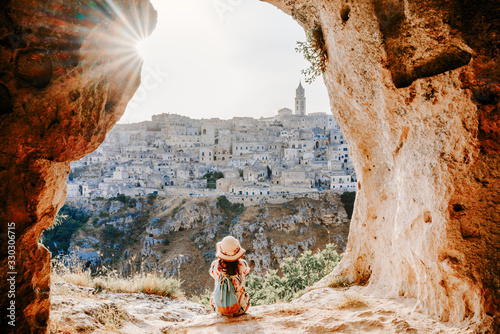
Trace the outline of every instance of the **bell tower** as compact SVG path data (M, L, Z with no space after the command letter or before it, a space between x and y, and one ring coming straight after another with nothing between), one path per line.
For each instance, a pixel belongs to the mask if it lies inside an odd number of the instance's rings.
M298 88L296 89L295 108L295 115L301 116L305 116L306 114L306 103L305 90L302 86L300 81Z

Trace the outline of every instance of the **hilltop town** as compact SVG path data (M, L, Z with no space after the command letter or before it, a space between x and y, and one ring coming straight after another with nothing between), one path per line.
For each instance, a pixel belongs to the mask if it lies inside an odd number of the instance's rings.
M165 195L178 194L193 196L212 195L226 195L231 201L258 202L263 199L282 198L330 189L336 191L356 190L356 179L346 139L332 115L324 113L306 113L306 98L304 89L300 83L296 90L295 111L287 108L280 109L274 117L256 119L248 117L235 117L229 120L215 118L199 120L175 114L162 114L153 116L151 121L132 124L118 124L108 134L102 145L94 152L71 164L72 169L68 183L68 198L109 198L121 194L132 196L155 194Z

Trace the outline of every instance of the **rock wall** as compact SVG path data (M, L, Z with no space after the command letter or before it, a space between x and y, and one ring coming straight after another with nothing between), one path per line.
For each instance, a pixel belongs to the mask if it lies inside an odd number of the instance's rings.
M141 61L134 53L134 38L138 38L140 31L149 33L155 25L156 13L147 0L124 0L111 7L105 1L29 0L0 0L0 132L2 136L0 143L0 224L1 228L0 275L2 294L0 305L4 330L19 333L45 333L49 310L50 257L46 249L37 243L41 232L52 224L53 218L65 201L65 183L70 170L68 162L76 160L96 149L110 129L120 117L139 84ZM8 258L8 240L15 240L15 248L10 249L15 257ZM9 291L15 291L15 296L7 298ZM7 324L14 320L15 327ZM10 305L15 302L15 311ZM9 277L15 285L8 282Z
M290 15L307 30L321 30L328 55L328 61L324 79L329 91L332 110L349 142L359 182L359 187L346 256L334 274L347 275L353 283L368 284L367 289L388 296L414 298L418 309L438 319L456 324L477 324L476 331L499 330L500 275L499 146L500 133L499 94L500 60L499 56L500 8L498 1L370 0L325 1L321 0L266 0Z

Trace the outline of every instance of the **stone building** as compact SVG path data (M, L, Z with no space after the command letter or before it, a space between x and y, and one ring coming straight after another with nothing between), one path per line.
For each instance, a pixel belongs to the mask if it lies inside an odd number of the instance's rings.
M302 86L300 82L299 85L297 89L296 88L295 108L295 115L300 116L305 116L306 114L306 103L305 90Z
M148 193L153 187L159 194L175 192L172 187L198 188L206 186L206 180L201 180L206 173L213 171L222 171L226 177L216 183L217 190L231 194L238 193L261 194L260 190L242 188L242 182L261 187L277 186L281 194L312 191L316 188L352 189L352 184L347 188L343 179L333 178L332 173L344 173L346 178L354 174L352 163L346 140L333 116L325 113L306 113L306 102L305 91L301 83L296 90L295 112L288 108L278 110L276 116L265 118L235 117L229 120L214 118L201 120L170 113L153 116L151 121L134 124L118 125L109 133L105 142L94 152L79 161L72 163L72 167L86 170L76 182L87 182L85 187L93 189L93 196L113 196L122 191L128 194ZM68 184L70 195L82 196L83 188Z

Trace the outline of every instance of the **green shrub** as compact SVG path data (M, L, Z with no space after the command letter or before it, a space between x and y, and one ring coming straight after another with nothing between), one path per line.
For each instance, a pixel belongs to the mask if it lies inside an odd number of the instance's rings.
M100 211L99 213L99 217L101 218L105 218L110 216L108 211Z
M127 196L123 194L117 194L117 196L115 197L110 198L109 201L119 201L123 203L124 204L128 204L128 203L131 198L130 196Z
M148 195L147 196L147 202L149 205L153 205L158 196L157 193L153 193Z
M277 270L269 270L263 279L254 274L250 274L246 281L246 286L251 298L253 305L267 305L282 301L287 302L297 297L309 286L314 284L333 270L341 260L342 256L337 253L333 244L328 244L324 250L315 254L310 251L306 251L295 261L291 258L285 258L280 265L283 274L280 277Z
M210 173L206 173L203 177L203 179L207 179L207 188L211 189L215 189L216 187L216 181L221 178L224 178L224 176L222 172L208 172Z
M312 66L300 72L305 75L305 81L310 84L315 80L315 78L321 75L325 72L327 67L328 55L323 35L321 28L315 28L317 29L312 29L307 32L307 38L306 42L298 42L295 51L302 54L306 60L310 62Z
M232 219L240 215L244 212L245 208L243 203L232 203L228 200L226 196L219 196L217 199L217 206L226 217L226 218L230 218Z
M118 238L122 237L124 234L124 232L118 229L112 225L107 225L104 230L103 232L102 239L104 242L116 242Z
M55 223L50 227L44 231L39 241L46 246L51 252L53 256L54 256L60 253L66 253L68 249L70 241L74 233L85 225L90 217L82 211L78 209L65 205L60 210L55 219Z

